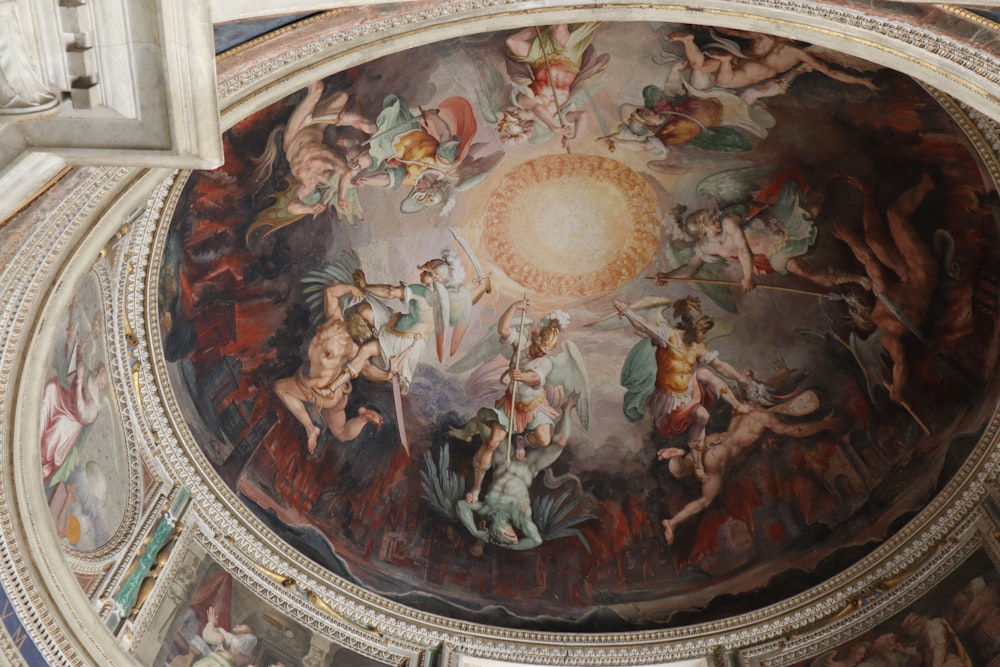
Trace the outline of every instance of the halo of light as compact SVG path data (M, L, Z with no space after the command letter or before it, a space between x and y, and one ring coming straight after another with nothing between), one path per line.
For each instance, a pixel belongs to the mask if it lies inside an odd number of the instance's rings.
M559 154L540 157L520 165L507 174L492 193L486 210L483 239L494 263L509 277L522 286L539 293L569 296L587 296L608 292L631 280L651 261L659 243L660 218L658 200L651 186L630 168L612 158L590 155Z

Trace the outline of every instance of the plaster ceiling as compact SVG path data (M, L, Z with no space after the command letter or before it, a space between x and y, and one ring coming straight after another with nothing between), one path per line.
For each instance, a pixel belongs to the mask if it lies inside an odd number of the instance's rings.
M791 71L777 84L758 74L724 91L707 84L685 52L750 46L753 39L681 24L607 22L480 33L400 52L326 78L251 116L226 133L226 166L191 176L176 204L159 286L161 335L172 386L192 436L223 480L273 531L338 575L408 605L452 617L517 628L588 631L650 629L726 617L795 595L852 564L891 535L944 485L970 451L992 410L995 314L977 307L976 286L997 257L982 240L995 226L977 156L938 100L903 75L821 50L810 73ZM526 473L501 419L481 409L503 406L503 371L519 363L537 366L549 395L525 415ZM522 331L516 301L528 296L524 337L564 312L560 341L543 362L524 345L518 363L495 330ZM677 305L692 296L713 324L705 344L681 340ZM374 327L351 344L328 341L354 317ZM707 482L696 481L686 451L703 443ZM665 337L660 351L635 332L646 326ZM633 325L616 315L615 302L634 303ZM513 516L514 536L504 535L498 513ZM562 405L571 392L581 393L575 416ZM691 222L707 209L718 230ZM532 388L516 400L540 402L544 393ZM402 387L394 401L390 365ZM665 286L650 278L672 272Z
M456 664L460 654L556 664L567 651L584 664L702 657L757 642L763 655L784 655L778 627L810 632L876 582L912 575L933 584L933 559L965 557L987 539L972 531L991 464L997 348L995 165L989 122L959 99L993 98L975 85L947 89L954 73L854 44L851 56L817 43L768 38L752 20L697 22L690 10L651 15L614 8L598 16L569 9L533 17L475 14L423 36L379 41L364 26L397 31L407 11L320 16L219 60L226 163L215 171L122 173L76 170L61 183L66 199L42 199L28 212L54 221L77 195L97 202L110 193L88 236L65 227L73 248L47 275L24 376L16 440L43 444L18 457L25 511L46 521L23 528L28 551L64 554L76 576L52 575L81 627L68 633L88 653L125 651L144 664L173 664L166 642L207 613L194 599L222 584L232 609L229 625L245 619L263 639L257 660ZM37 411L76 387L73 374L104 401L74 434L52 435ZM164 541L160 579L136 580L135 613L116 611L166 509L186 526ZM517 400L534 410L529 426L507 429L504 383L520 376ZM346 34L371 42L327 56L325 39ZM914 585L878 606L884 619L918 594ZM19 217L5 230L12 246L36 239ZM944 16L907 5L898 14L919 23ZM842 639L874 624L869 618L827 635ZM735 73L727 69L732 50L743 52Z

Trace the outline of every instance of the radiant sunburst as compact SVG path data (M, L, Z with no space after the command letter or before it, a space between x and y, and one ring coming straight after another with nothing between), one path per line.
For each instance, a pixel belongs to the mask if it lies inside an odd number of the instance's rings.
M485 240L495 263L512 279L533 291L550 294L581 296L607 292L632 279L651 260L658 243L659 210L655 193L643 179L625 165L609 158L585 155L550 155L527 162L508 174L492 195L486 213Z

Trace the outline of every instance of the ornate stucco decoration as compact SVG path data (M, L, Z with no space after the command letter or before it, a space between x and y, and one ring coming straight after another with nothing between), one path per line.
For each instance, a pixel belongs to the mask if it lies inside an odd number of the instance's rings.
M0 316L0 412L3 416L0 492L10 512L0 515L0 581L34 650L52 664L127 664L128 658L96 612L66 569L52 532L37 474L37 418L31 403L40 393L40 381L29 374L36 360L27 349L31 339L45 337L44 307L56 308L136 206L149 201L118 249L134 260L116 269L128 292L122 309L117 382L124 384L130 431L150 463L168 483L190 488L194 500L184 519L191 530L177 544L196 539L241 582L311 628L373 658L395 664L430 664L439 648L482 657L542 664L637 665L740 651L751 661L788 649L804 656L869 622L902 607L942 563L953 562L984 541L974 527L979 506L997 477L996 416L964 469L920 516L866 559L811 591L744 616L687 628L620 635L567 636L483 627L414 611L343 582L287 548L264 528L214 475L179 416L165 376L155 329L155 296L166 226L186 176L108 168L78 169L27 213L46 224L13 236L19 250L3 265L4 307ZM970 108L969 135L996 177L996 93L1000 70L989 51L903 20L833 5L782 2L722 3L694 7L623 4L542 7L513 3L456 3L342 27L343 14L328 15L308 23L300 32L287 32L270 45L280 50L264 58L251 48L221 63L220 95L225 126L303 86L308 81L417 42L444 38L472 28L492 29L578 17L706 22L775 31L844 49L845 38L856 54L900 69L943 90ZM144 620L140 613L131 629L141 634ZM153 589L148 601L163 600L163 592ZM113 573L120 581L127 573L123 566ZM169 577L173 563L166 562L163 577Z

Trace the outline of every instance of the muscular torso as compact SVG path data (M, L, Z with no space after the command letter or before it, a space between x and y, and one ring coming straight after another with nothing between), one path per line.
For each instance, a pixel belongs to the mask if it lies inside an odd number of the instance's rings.
M567 102L570 96L570 90L575 80L577 71L560 62L552 63L551 61L547 67L543 61L534 69L533 78L530 88L536 100L544 105L551 113L556 114L559 108Z
M341 320L335 320L320 325L310 344L308 354L310 364L308 382L318 388L328 385L339 375L345 363L356 355L358 347L351 338L347 330L346 324Z
M665 345L658 345L655 354L657 369L655 388L659 391L673 395L681 395L686 393L690 387L694 370L700 357L708 351L704 344L696 343L689 346L683 343L680 336L675 331L670 333L670 342L679 349Z
M530 513L530 501L529 490L533 477L530 468L522 461L513 460L494 480L485 499L486 504L496 506L510 505L510 510Z
M762 59L757 61L762 67L762 72L766 71L765 77L770 77L788 71L802 62L802 57L796 47L782 42L776 42L768 54Z
M347 166L345 161L341 158L327 145L323 141L324 125L308 125L299 130L294 136L284 142L285 154L292 172L295 177L301 181L308 181L311 177L322 176L329 173L335 168L343 166L346 171Z

